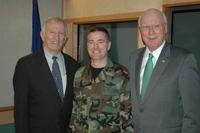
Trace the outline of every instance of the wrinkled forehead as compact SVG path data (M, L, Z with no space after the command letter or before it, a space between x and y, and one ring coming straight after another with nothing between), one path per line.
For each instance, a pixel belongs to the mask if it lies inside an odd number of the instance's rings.
M50 22L46 23L46 26L55 26L53 25L58 26L64 27L64 24L62 22L51 20L53 21L48 21Z

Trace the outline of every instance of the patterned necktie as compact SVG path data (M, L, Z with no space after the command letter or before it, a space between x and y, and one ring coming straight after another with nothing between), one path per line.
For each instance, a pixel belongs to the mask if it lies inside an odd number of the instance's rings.
M149 83L149 81L151 77L151 75L153 71L153 63L152 58L153 60L153 54L149 53L149 55L145 68L143 76L142 85L141 93L140 96L142 100L144 96L148 85Z
M64 97L63 88L61 74L57 60L57 58L58 57L54 56L51 58L53 59L52 72L53 77L56 84L57 89L60 96L62 99Z

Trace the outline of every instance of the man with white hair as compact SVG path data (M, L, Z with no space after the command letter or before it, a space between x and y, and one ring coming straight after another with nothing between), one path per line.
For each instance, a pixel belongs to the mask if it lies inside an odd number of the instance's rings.
M13 79L14 93L14 108L15 128L16 133L66 133L71 114L72 107L73 91L73 82L74 74L78 65L74 59L61 51L67 38L66 33L66 27L63 20L61 18L53 17L46 20L43 26L41 33L41 37L43 41L43 48L37 52L23 57L17 62Z
M196 60L193 54L188 51L174 46L166 42L167 26L167 21L165 15L160 11L156 9L147 9L143 14L138 21L141 35L144 43L146 47L139 49L135 53L131 55L130 66L130 80L132 89L132 109L134 125L135 129L135 133L200 133L200 109L199 105L200 97L200 80L199 71Z

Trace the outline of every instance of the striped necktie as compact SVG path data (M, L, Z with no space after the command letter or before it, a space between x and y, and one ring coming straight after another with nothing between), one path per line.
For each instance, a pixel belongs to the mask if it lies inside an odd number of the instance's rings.
M57 60L57 58L58 57L54 56L51 58L53 59L52 72L53 77L56 84L57 89L60 96L62 99L64 97L63 88L61 74Z

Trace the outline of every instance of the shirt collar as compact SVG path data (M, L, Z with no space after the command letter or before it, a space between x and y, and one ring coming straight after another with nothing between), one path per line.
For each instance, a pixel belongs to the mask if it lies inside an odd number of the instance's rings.
M48 60L52 60L52 57L55 56L60 60L64 60L62 58L62 56L61 52L57 53L59 54L53 55L49 52L48 51L45 47L44 49L44 53L46 57Z
M44 49L44 53L47 60L48 64L51 70L51 68L53 62L52 57L54 56L58 57L57 60L60 65L61 65L61 69L60 67L62 73L65 74L66 74L65 62L63 54L61 52L57 53L59 54L53 55L49 52L48 51L45 47Z
M152 52L150 52L150 51L147 46L144 54L144 57L148 58L148 54L151 53L152 53L154 57L154 62L153 60L154 64L155 65L163 48L165 43L167 42L165 41L163 41L163 42L157 49Z

